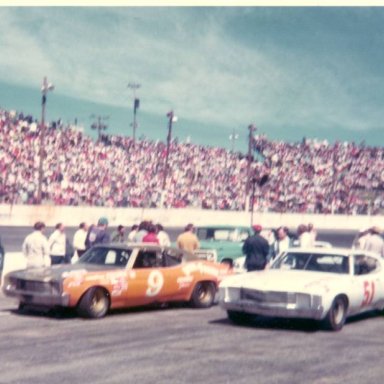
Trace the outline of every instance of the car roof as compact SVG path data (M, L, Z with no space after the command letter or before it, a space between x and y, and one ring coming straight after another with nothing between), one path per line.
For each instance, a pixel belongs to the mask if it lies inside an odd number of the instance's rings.
M162 246L158 244L154 243L138 243L134 242L126 243L114 242L110 242L112 243L97 244L93 247L105 248L126 249L135 249L140 248L138 249L155 250L153 251L160 250L165 250L169 249L177 251L181 251L183 254L183 259L187 261L197 260L199 258L192 253L175 247L169 246Z
M244 229L248 230L252 229L248 226L236 225L205 225L203 226L198 226L195 228L200 229Z
M286 250L285 253L291 252L294 253L311 253L318 254L341 255L347 256L352 255L360 255L362 254L380 259L382 257L376 253L368 251L357 249L333 247L332 248L314 247L303 248L297 247L291 247Z

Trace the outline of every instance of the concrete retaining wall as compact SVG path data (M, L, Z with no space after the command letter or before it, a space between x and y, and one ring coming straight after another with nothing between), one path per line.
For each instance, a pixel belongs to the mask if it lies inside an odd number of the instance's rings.
M78 226L79 222L96 223L99 217L106 216L109 220L111 226L123 225L128 226L146 219L161 223L167 227L182 227L191 222L197 225L217 224L240 225L250 225L251 215L246 212L220 211L193 209L149 209L127 208L85 207L50 206L0 205L0 226L32 226L37 221L42 221L48 226L52 226L61 221L67 226ZM356 216L334 215L289 214L267 213L254 212L254 223L259 223L266 227L276 227L283 225L294 228L303 223L313 223L319 229L357 230L375 225L384 228L384 216Z

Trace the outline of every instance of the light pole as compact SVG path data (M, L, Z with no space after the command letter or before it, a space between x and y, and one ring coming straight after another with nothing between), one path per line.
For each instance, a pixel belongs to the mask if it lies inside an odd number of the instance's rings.
M229 139L231 142L231 152L234 153L235 143L235 142L239 137L240 136L236 133L235 129L233 129L233 133L229 135Z
M91 129L99 131L98 132L98 140L100 140L101 136L101 131L103 131L107 129L108 127L108 125L102 121L108 120L109 116L103 116L105 117L99 116L95 117L97 116L93 114L89 117L96 119L91 125Z
M163 206L164 202L164 198L168 169L168 163L169 159L170 147L172 135L172 127L173 123L177 121L177 116L175 116L173 111L169 111L166 115L168 119L168 127L167 144L166 157L164 171L163 177L162 192L162 200L161 205Z
M136 97L136 90L140 88L141 84L132 82L128 84L128 88L132 89L133 91L133 121L131 125L132 127L132 133L133 143L135 144L136 137L137 119L136 120L137 109L139 109L140 103L140 99Z
M46 156L44 149L45 145L44 141L46 132L45 121L45 112L47 95L48 91L52 91L54 89L54 85L52 83L48 83L47 78L48 77L44 77L43 82L41 89L42 95L42 108L40 129L39 136L39 161L38 180L37 203L41 205L42 199L42 189L43 171L43 167L44 159Z
M248 146L247 167L247 178L245 190L245 208L247 212L249 209L249 196L251 180L251 171L252 155L252 151L253 137L254 133L257 129L255 125L253 124L252 124L248 126L249 133L248 138Z

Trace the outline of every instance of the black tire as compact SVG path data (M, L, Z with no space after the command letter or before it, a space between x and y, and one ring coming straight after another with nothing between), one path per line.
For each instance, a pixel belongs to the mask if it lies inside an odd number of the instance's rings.
M329 311L328 312L323 322L324 327L329 330L336 331L340 331L344 325L346 320L347 308L347 300L342 296L337 296L334 300Z
M18 305L18 312L23 312L25 309L25 303L20 301Z
M211 282L198 282L194 288L191 298L190 302L193 307L198 308L208 308L212 306L215 298L216 290L215 285Z
M109 296L107 292L103 288L97 287L93 287L88 290L82 297L79 302L77 307L77 311L80 316L86 318L91 318L95 319L104 317L107 313L109 309L110 303Z
M227 310L227 314L228 318L232 323L241 325L249 323L252 317L252 315L248 314L248 313L230 310Z

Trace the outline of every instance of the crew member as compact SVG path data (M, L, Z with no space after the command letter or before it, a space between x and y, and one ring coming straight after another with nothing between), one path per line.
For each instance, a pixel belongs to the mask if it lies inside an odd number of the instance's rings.
M243 245L242 250L246 257L245 264L247 271L264 270L267 263L267 259L269 252L269 244L267 240L263 237L260 234L262 230L262 225L254 225L253 228L254 234L246 239Z
M177 245L179 249L182 249L191 252L193 252L200 247L199 242L197 237L194 233L194 228L193 224L188 224L185 228L184 232L178 236L177 241Z
M22 245L22 251L26 259L27 263L27 268L35 268L49 266L51 265L51 260L49 254L49 248L48 241L46 237L43 233L46 225L42 222L36 222L34 225L34 231L26 237Z

